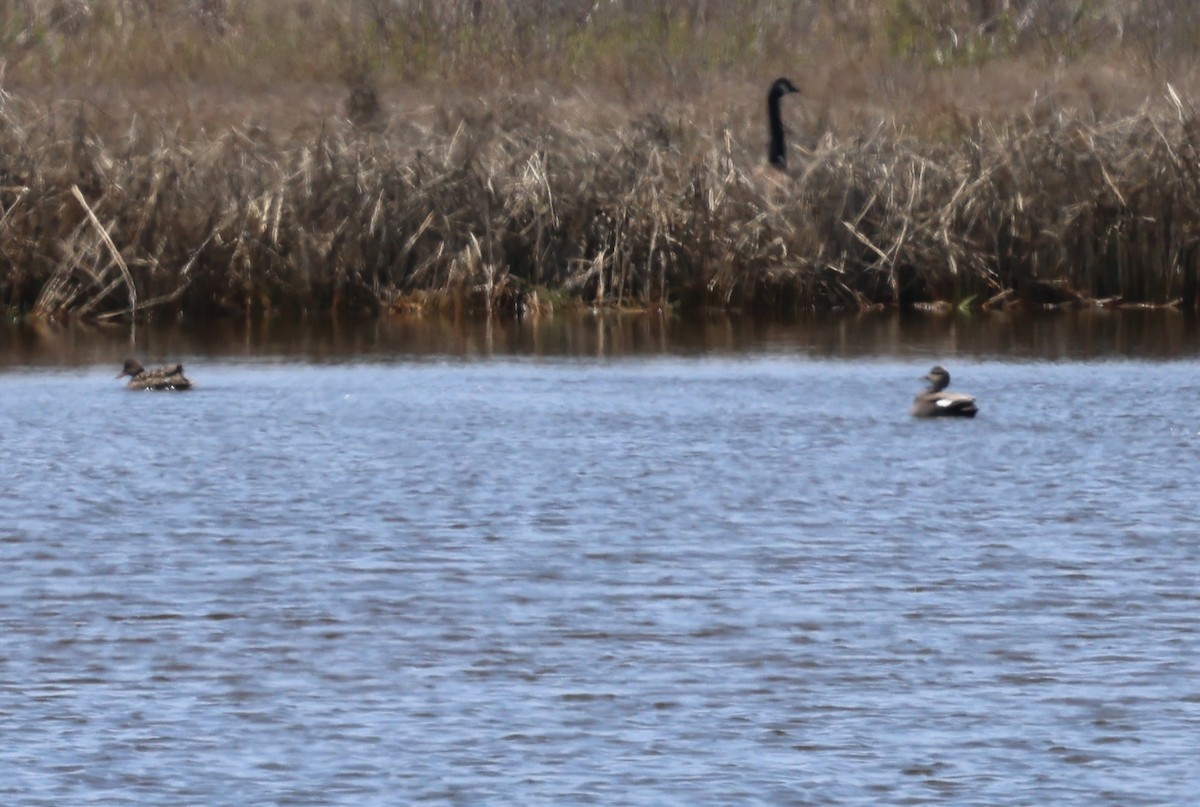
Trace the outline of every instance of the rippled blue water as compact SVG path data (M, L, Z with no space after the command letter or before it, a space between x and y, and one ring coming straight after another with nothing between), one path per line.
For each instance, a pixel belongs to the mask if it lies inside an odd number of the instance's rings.
M0 546L0 802L11 804L657 804L1185 804L1200 790L1200 516L1200 366L1196 363L950 361L955 388L978 395L982 414L975 421L923 422L906 416L928 358L839 360L749 355L600 359L403 360L337 364L190 361L191 394L128 393L112 378L117 366L0 374L4 501Z

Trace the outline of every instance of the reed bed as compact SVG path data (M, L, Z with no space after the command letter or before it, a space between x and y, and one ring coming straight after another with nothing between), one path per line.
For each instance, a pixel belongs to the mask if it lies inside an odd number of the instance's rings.
M516 123L489 116L392 138L331 126L312 142L278 145L237 128L205 140L182 140L135 128L111 143L90 134L86 120L36 116L8 96L0 104L0 294L8 309L46 318L76 316L102 319L160 312L207 314L323 310L370 312L437 307L520 315L568 305L774 312L887 305L998 306L1090 303L1195 306L1200 236L1200 119L1180 101L1174 115L1143 114L1098 125L1056 115L1013 120L1002 126L964 123L956 136L933 145L882 125L858 139L825 138L794 158L790 175L764 175L727 129L698 133L657 116L607 131L573 130L527 108Z
M1200 116L1165 80L1155 98L1129 113L1103 115L1047 101L1010 114L984 114L953 106L936 114L859 116L853 125L822 127L822 110L807 113L786 174L762 170L765 122L703 112L695 99L675 99L656 110L588 117L564 114L560 95L535 89L435 103L432 114L388 121L380 98L378 65L349 60L341 113L287 134L256 124L184 128L129 115L118 127L89 104L34 100L0 88L0 301L14 316L105 319L331 311L343 314L445 310L525 317L570 307L785 314L807 310L913 306L928 309L1116 305L1196 307L1200 225ZM219 38L231 5L201 2L190 6ZM478 3L453 5L467 15L483 7Z

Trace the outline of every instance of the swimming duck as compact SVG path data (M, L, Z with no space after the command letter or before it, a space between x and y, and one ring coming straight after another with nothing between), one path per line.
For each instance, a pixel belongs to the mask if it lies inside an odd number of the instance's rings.
M950 373L940 366L934 366L924 378L930 385L927 390L915 396L910 413L915 417L928 417L953 416L973 418L978 411L974 397L964 394L944 391L950 382Z
M123 370L115 378L130 377L127 388L133 390L186 390L191 387L191 383L183 374L183 368L181 364L168 367L163 367L152 370L146 370L141 363L134 359L127 359L124 363Z

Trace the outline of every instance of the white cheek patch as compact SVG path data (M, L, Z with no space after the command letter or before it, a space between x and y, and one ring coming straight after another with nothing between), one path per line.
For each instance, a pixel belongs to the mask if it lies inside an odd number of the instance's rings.
M935 403L940 407L948 407L952 405L953 401L946 399L940 399Z

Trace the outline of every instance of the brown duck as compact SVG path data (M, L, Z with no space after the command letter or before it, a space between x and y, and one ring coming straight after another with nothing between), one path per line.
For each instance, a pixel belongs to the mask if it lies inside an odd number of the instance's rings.
M191 386L191 382L183 375L183 368L181 364L149 370L145 369L140 362L134 359L127 359L124 363L123 370L115 378L130 377L127 388L133 390L146 390L169 391L188 390Z
M934 366L924 378L930 385L927 390L915 396L910 413L915 417L935 417L952 416L973 418L978 410L973 396L945 391L950 382L950 373L940 366Z

